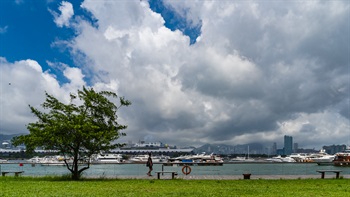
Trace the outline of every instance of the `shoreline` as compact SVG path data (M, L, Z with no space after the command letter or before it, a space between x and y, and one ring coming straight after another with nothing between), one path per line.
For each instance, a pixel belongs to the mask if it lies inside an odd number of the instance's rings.
M185 175L181 174L174 177L176 178L174 179L193 180L245 180L243 175ZM309 179L321 179L321 175L253 175L252 173L249 180L288 180ZM132 175L128 176L129 175L111 176L84 176L81 178L86 179L127 179L150 180L158 180L156 175L155 173L151 175L153 176L146 176L148 175L142 176L143 175L136 176ZM171 180L171 175L162 175L159 180ZM324 179L336 179L334 174L326 174ZM340 179L350 179L350 174L345 174L347 175L340 175ZM26 175L21 175L24 176Z

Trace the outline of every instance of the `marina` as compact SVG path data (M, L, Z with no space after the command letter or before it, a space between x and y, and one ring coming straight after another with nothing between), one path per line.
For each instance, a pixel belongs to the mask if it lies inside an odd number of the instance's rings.
M257 178L278 178L293 177L316 178L320 176L321 171L324 178L326 171L332 176L331 172L337 172L335 177L350 178L350 158L348 149L333 155L328 154L324 151L312 153L292 153L291 155L264 157L250 157L249 150L246 156L221 156L213 153L209 154L204 152L195 154L191 150L177 149L163 149L152 144L140 144L145 146L144 149L130 149L113 151L104 153L94 154L90 158L82 157L79 161L80 169L89 164L89 169L83 171L82 177L103 178L147 178L146 174L148 169L146 162L149 156L147 153L152 153L151 157L154 163L153 170L154 175L158 175L162 172L170 173L173 179L175 175L180 178L210 178L219 179L242 178L247 179L251 176ZM29 159L15 160L1 160L0 165L0 172L20 172L20 176L56 176L69 175L70 173L65 163L72 164L73 158L59 155L54 155L57 153L52 151L52 155L38 156ZM176 153L173 157L169 156Z

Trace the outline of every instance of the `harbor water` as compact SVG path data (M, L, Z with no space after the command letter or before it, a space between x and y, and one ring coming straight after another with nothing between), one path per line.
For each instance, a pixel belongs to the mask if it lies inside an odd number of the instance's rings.
M220 176L241 175L245 173L249 173L255 175L318 175L317 170L342 170L342 175L350 175L350 167L337 167L332 165L326 166L320 166L314 163L226 163L221 166L191 166L191 175L211 175ZM97 164L91 165L89 169L83 172L83 177L97 177L101 178L106 177L131 176L145 176L148 170L145 164ZM71 174L65 166L47 165L24 163L10 163L12 164L0 163L0 172L11 171L24 171L23 176L50 176ZM182 166L175 165L171 166L164 166L161 164L154 164L154 168L153 171L175 171L182 175Z

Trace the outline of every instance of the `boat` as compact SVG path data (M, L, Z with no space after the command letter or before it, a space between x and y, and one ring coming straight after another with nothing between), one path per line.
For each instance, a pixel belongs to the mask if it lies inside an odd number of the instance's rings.
M70 159L71 158L66 158L63 156L59 155L55 155L53 156L46 156L40 159L39 162L42 166L53 165L58 166L62 166L66 165L65 160L69 163L71 162Z
M34 163L32 164L40 163L41 163L41 162L43 158L38 157L40 156L37 156L33 157L27 160L28 163Z
M334 160L336 156L334 155L324 155L324 156L316 158L313 158L312 160L319 165L331 165L333 164L333 160Z
M132 163L146 163L148 160L149 155L137 155L132 157L128 160Z
M306 153L292 153L289 157L294 159L294 162L312 162L312 160L311 160L309 155Z
M311 160L319 165L332 165L336 155L331 155L327 153L326 152L324 149L321 149L319 153L309 155Z
M218 155L202 153L202 154L191 155L187 155L174 158L170 158L166 165L200 165L198 166L207 165L223 165L224 161L223 161L222 157L218 156Z
M27 160L26 161L26 162L32 164L34 167L34 164L39 164L43 166L64 166L66 165L65 160L68 164L72 164L73 162L73 158L67 157L60 155L52 155L50 156L45 156L43 157L35 156ZM79 162L81 162L80 160Z
M350 167L350 147L346 147L348 148L342 152L336 153L336 155L333 161L333 165L336 166L345 166Z
M120 154L113 154L105 153L101 153L99 154L93 155L91 161L92 164L107 164L120 163L124 160L122 160L122 155Z
M9 161L2 159L0 159L0 163L7 163Z
M286 157L282 157L282 162L291 163L297 162L293 157L287 156Z
M132 157L128 160L132 163L146 163L148 160L149 155L145 154L147 155L137 155L133 157ZM151 158L152 158L152 162L155 163L164 163L169 162L167 161L171 158L169 156L159 155L152 155Z
M238 156L234 158L233 158L228 162L255 162L255 159L249 157L249 145L247 148L247 157L243 156L245 157L238 157Z
M265 161L270 162L282 162L282 158L281 155L279 155L274 157L266 159L265 160Z
M171 158L168 156L160 155L156 155L151 157L152 158L152 162L155 163L160 163L169 162L167 161Z
M281 163L279 162L292 163L297 161L293 158L289 156L284 157L280 157L282 156L280 155L270 158L264 160L266 161L269 162L277 162Z
M231 159L230 158L229 162L254 162L256 161L252 158L246 157L236 157Z

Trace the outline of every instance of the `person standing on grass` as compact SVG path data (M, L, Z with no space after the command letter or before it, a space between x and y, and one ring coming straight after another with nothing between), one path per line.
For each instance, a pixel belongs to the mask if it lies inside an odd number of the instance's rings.
M151 157L151 153L149 153L148 162L147 160L146 166L149 167L149 170L147 174L148 176L152 176L151 173L151 172L153 169L153 162Z

